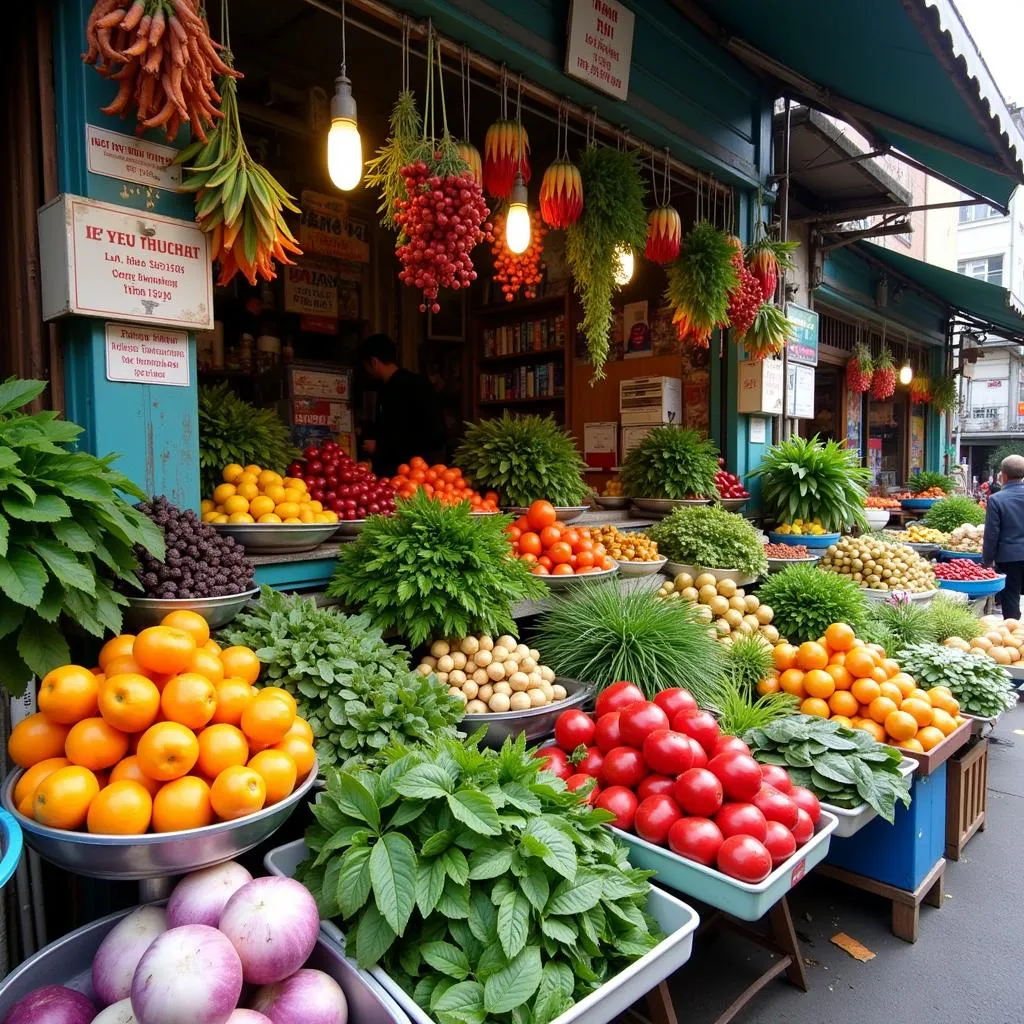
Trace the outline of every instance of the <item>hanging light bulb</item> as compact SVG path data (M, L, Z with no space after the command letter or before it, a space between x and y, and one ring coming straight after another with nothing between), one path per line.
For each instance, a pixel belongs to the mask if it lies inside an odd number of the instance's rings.
M352 94L351 83L346 71L345 4L342 0L342 59L340 73L335 80L335 91L331 104L331 123L327 143L328 173L335 186L342 191L350 191L358 185L362 177L363 161L360 135L358 130L356 104Z
M913 377L913 371L908 361L899 371L899 380L902 385L909 385Z
M614 281L620 288L632 280L635 270L635 258L632 248L625 246L620 246L615 249L616 265Z
M510 252L517 255L526 251L530 245L532 234L532 226L528 203L528 194L521 173L517 171L511 195L506 222L506 244Z

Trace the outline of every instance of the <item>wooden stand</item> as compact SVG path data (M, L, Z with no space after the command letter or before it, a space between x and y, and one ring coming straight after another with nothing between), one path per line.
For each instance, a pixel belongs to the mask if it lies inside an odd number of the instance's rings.
M988 760L989 746L987 738L979 738L974 746L949 760L946 799L945 857L950 860L958 861L964 847L977 831L984 831L986 821Z

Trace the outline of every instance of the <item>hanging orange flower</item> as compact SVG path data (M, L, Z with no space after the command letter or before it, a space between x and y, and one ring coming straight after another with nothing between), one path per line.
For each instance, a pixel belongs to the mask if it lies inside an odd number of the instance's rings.
M529 183L531 172L528 157L530 147L527 132L520 122L508 119L499 119L488 128L485 138L483 168L483 187L494 198L509 198L514 184L517 171L522 175L524 185Z
M581 176L577 167L568 160L555 160L547 169L542 179L540 191L540 209L543 220L551 228L564 229L577 221L583 210L583 188Z
M473 176L476 183L482 187L483 183L482 162L481 156L479 151L470 141L463 141L458 144L459 156L467 165Z
M681 220L677 211L672 206L664 205L651 211L648 218L648 233L645 251L646 258L658 264L668 264L678 257L681 246Z

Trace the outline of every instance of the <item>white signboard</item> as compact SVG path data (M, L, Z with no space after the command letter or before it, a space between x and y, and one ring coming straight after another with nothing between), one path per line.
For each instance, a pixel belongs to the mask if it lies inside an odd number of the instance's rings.
M325 262L303 259L296 266L285 266L284 289L284 307L287 312L308 316L317 316L337 319L339 313L339 291L340 275L337 267Z
M787 410L787 415L792 418L805 419L813 419L815 414L815 371L813 367L795 363L788 363Z
M69 314L196 330L213 329L212 276L208 237L193 223L65 194L43 207L38 214L41 253L43 318L48 321Z
M593 88L624 101L628 95L630 65L634 30L634 14L616 0L573 0L570 7L566 64L566 73L585 82Z
M182 171L180 166L169 166L178 153L176 149L86 124L87 166L91 173L158 188L173 190L181 184Z
M187 387L190 383L190 365L187 333L174 330L127 324L106 323L105 328L106 376L109 381L144 384Z
M778 359L740 361L738 368L738 412L746 414L777 415L781 414L783 409L783 372L782 361Z

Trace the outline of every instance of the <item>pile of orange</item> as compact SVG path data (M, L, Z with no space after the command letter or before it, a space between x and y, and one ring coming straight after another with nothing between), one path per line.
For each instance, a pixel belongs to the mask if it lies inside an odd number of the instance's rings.
M205 618L193 612L178 611L166 616L161 625L113 638L101 650L97 669L66 664L43 678L37 696L39 711L15 725L7 745L10 758L25 770L16 783L14 802L19 813L48 827L105 834L127 835L192 829L252 814L287 797L315 766L312 728L296 714L295 698L278 687L256 688L261 664L253 651L245 647L220 648L211 638Z
M244 467L238 464L229 464L223 471L224 482L215 489L211 497L201 502L201 513L203 521L208 523L259 524L332 523L338 521L338 513L324 508L322 502L312 500L305 481L296 477L286 477L254 464Z
M473 511L488 512L498 512L498 495L492 491L482 495L471 487L465 479L460 469L439 464L429 466L423 458L416 456L407 464L401 464L391 482L400 498L410 498L421 488L427 496L445 504L455 505L469 500Z
M853 628L843 622L830 625L821 639L794 646L784 642L773 649L774 673L758 683L759 694L783 691L800 698L800 712L832 719L847 727L865 729L878 741L916 752L927 752L939 744L963 722L958 703L947 687L937 686L925 691L878 646L856 638Z

